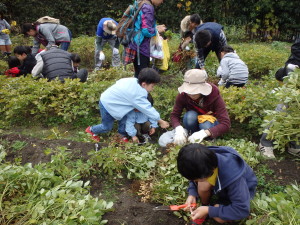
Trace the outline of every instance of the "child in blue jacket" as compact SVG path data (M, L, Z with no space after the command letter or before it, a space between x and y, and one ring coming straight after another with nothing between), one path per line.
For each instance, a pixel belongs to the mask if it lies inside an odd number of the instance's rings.
M153 90L155 85L160 82L160 77L157 71L151 68L144 68L140 73L138 78L123 78L119 80L105 91L101 95L99 105L102 120L102 124L95 125L87 128L86 132L92 135L92 139L99 142L100 140L97 134L105 133L111 131L115 120L119 121L118 122L118 132L121 138L121 141L128 142L127 137L126 139L127 134L125 129L126 117L127 114L134 109L136 109L150 118L158 122L159 126L163 128L169 128L169 123L161 119L159 113L151 105L147 98L149 92Z
M190 180L190 184L188 190L189 195L186 201L187 206L186 210L192 208L191 216L193 220L205 219L206 215L218 222L222 223L234 220L240 220L247 217L250 212L250 201L254 196L257 184L257 179L253 171L235 150L229 147L221 146L220 147L212 146L207 147L200 144L189 144L180 149L177 160L178 171L186 178ZM209 206L212 193L218 196L218 204ZM197 198L200 198L201 206L195 209L189 206L193 203L196 203Z
M159 127L157 121L150 118L136 109L134 109L125 116L127 116L126 125L126 131L129 136L132 137L133 142L142 143L146 143L151 139L149 135L151 135L155 133L155 128ZM153 99L150 93L149 93L147 98L153 107Z

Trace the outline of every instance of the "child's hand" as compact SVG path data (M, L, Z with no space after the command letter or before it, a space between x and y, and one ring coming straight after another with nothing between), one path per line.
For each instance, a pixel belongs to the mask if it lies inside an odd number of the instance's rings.
M133 136L135 137L132 137L132 141L135 143L139 143L139 140L137 136Z
M149 135L153 135L155 133L155 129L156 128L152 127L149 132Z
M161 119L158 121L158 122L161 128L168 128L169 127L169 123L168 122Z
M186 205L187 203L187 207L183 209L186 211L189 211L191 207L193 209L196 207L193 207L189 206L193 203L196 203L196 197L191 195L189 195L185 203Z
M205 218L208 214L208 211L209 207L207 206L201 206L199 207L195 210L191 212L191 216L192 220L201 219Z

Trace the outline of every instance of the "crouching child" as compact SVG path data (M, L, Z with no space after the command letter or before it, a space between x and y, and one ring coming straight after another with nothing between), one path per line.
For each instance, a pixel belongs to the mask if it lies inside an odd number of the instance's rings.
M207 147L200 144L189 144L180 149L177 160L177 165L179 173L190 181L188 189L188 197L186 201L187 206L185 210L190 210L191 203L196 203L196 199L200 199L201 206L197 208L192 208L191 217L193 221L202 220L208 216L218 222L223 223L236 220L240 220L248 217L250 210L250 201L254 196L257 184L257 179L253 171L235 150L230 147L220 146L211 146ZM211 195L217 195L218 199L217 204L211 205Z
M226 45L221 48L221 60L220 65L217 71L217 76L221 78L218 84L221 86L224 85L227 89L231 86L242 87L247 83L249 73L247 65L243 62L232 47L228 45Z
M124 142L128 142L126 129L125 128L128 113L133 110L136 109L151 119L158 122L161 128L169 128L169 123L161 119L159 114L151 104L147 98L149 92L153 90L155 85L160 82L160 76L153 68L144 68L140 73L138 78L123 78L118 81L101 94L99 105L102 122L103 123L86 128L86 132L92 135L92 139L99 142L100 138L98 134L106 133L112 130L115 119L118 121L118 132L120 137L120 141Z
M149 135L153 135L155 132L155 128L159 127L157 121L150 118L146 115L142 113L138 110L134 109L127 114L126 126L126 130L127 134L131 137L133 142L140 143L146 143L150 141L151 139ZM150 93L149 93L147 98L151 104L152 107L153 105L153 99Z

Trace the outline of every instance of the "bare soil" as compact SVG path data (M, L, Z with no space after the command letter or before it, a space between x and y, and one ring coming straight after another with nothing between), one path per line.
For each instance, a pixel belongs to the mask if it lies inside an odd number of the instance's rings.
M138 188L135 181L122 179L117 187L115 193L114 211L105 214L104 219L109 220L108 225L115 225L121 224L126 225L157 225L162 224L183 225L187 223L169 211L154 211L153 208L159 204L141 202L139 196L135 195ZM42 162L49 162L51 158L51 154L47 155L43 152L48 148L54 149L57 147L66 146L71 152L75 160L79 158L88 159L88 152L94 149L94 144L90 143L76 142L68 140L45 140L37 138L16 134L8 134L6 135L0 135L0 143L8 147L6 149L7 153L6 160L12 162L19 158L22 164L31 163L35 165ZM300 181L300 163L293 160L293 157L285 157L282 161L271 160L264 162L268 168L273 170L276 178L277 185L285 185ZM97 197L101 191L106 181L105 179L94 177L90 177L91 183L91 194ZM11 146L17 141L28 143L19 152ZM217 224L210 220L203 224ZM265 176L270 180L274 178L274 174L273 176Z

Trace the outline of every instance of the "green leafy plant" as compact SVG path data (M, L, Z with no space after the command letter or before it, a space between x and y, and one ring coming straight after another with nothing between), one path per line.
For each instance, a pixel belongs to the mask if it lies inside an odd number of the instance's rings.
M276 97L278 105L280 102L286 106L282 109L284 110L280 112L273 110L267 110L267 115L262 126L265 128L270 126L271 127L267 130L264 131L268 133L267 139L274 140L274 147L284 152L286 146L290 141L294 141L299 142L300 138L299 128L300 120L299 114L300 102L300 94L299 87L300 77L300 73L298 70L285 79L284 85L276 90L274 94Z
M252 212L251 214L252 218L246 222L247 225L258 224L272 224L295 225L299 224L300 218L299 209L300 211L300 190L298 184L294 184L286 187L285 191L267 196L267 195L263 193L257 196L252 202Z
M14 151L19 151L23 149L27 144L27 142L23 141L19 141L17 140L16 142L15 140L11 146Z
M31 163L24 166L16 166L0 163L0 223L3 224L88 224L104 224L108 222L101 219L104 213L112 208L113 202L107 202L101 199L93 198L88 192L88 188L89 182L78 181L75 176L65 179L60 176L55 175L52 171L46 170L42 167L32 168ZM1 159L5 158L5 152L1 148Z

